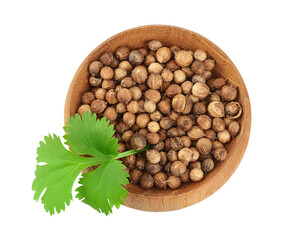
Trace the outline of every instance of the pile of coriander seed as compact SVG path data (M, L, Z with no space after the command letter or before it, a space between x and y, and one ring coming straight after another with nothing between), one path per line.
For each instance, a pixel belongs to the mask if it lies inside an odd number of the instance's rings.
M131 149L141 150L148 144L152 145L151 149L121 159L130 175L130 184L140 184L142 188L149 189L153 187L177 189L184 183L201 181L206 175L213 170L218 161L224 161L227 157L228 153L225 145L238 135L240 130L239 119L242 112L242 107L237 101L238 89L229 84L227 79L213 76L212 71L216 64L215 60L209 57L205 51L198 49L194 52L182 49L177 46L166 47L159 40L150 40L146 48L136 49L130 49L124 46L118 48L115 53L107 52L103 53L97 61L93 61L89 66L91 90L83 94L81 99L82 103L77 112L81 114L87 111L97 114L98 118L106 117L115 128L115 136L119 142L119 153Z

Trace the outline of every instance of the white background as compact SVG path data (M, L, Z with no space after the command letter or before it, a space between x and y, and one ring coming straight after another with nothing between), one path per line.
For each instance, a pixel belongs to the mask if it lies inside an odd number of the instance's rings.
M0 147L1 153L0 196L0 239L117 239L260 239L265 237L271 239L287 239L288 191L287 173L288 169L287 144L287 95L288 43L287 28L288 16L284 1L211 1L95 1L6 1L0 0L0 94L1 102ZM249 91L252 109L252 128L250 140L246 153L239 167L229 181L218 191L207 199L193 206L172 212L156 213L137 211L123 206L108 217L98 213L88 206L76 199L59 215L51 216L45 212L41 203L33 201L33 193L31 189L36 162L36 148L45 135L52 133L62 136L64 102L71 79L84 58L98 45L106 39L117 33L130 28L148 24L166 24L178 26L197 32L214 42L230 57L240 71Z

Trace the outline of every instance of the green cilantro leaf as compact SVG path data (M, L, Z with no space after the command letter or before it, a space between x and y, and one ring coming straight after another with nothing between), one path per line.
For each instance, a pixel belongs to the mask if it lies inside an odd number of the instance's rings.
M43 192L41 199L46 211L52 215L55 211L58 213L65 209L65 204L69 206L72 196L72 188L76 179L83 169L92 166L98 166L94 171L83 174L79 181L81 186L75 190L79 193L75 196L99 212L103 212L107 215L112 212L112 206L119 208L123 201L122 199L127 198L127 190L122 186L129 183L128 178L129 174L124 171L125 167L118 159L127 156L143 151L152 146L147 145L143 150L130 150L122 153L118 153L118 140L112 136L115 132L113 126L104 118L97 120L97 115L87 112L81 116L77 113L75 117L70 117L64 129L67 133L64 137L66 140L66 144L70 146L70 151L63 146L59 137L55 135L46 137L40 142L40 146L37 150L37 164L35 174L35 178L32 185L32 190L35 191L34 198L37 202ZM94 157L81 157L76 155L89 155Z
M38 201L39 197L44 190L45 192L41 198L44 205L45 210L51 214L54 214L55 207L58 214L61 210L65 210L65 202L68 207L72 198L72 187L77 177L84 168L98 164L108 159L100 159L79 157L69 151L63 146L59 137L55 135L50 135L44 138L45 142L41 141L37 151L38 156L36 161L39 163L47 163L44 165L37 165L35 173L36 177L33 182L32 186L32 190L35 191L34 200Z
M74 152L78 155L90 155L96 157L100 157L104 155L110 155L117 156L118 154L117 150L119 147L117 139L113 137L115 132L113 124L109 126L109 120L108 122L104 116L101 120L97 119L96 113L91 116L90 112L86 111L83 115L76 114L75 117L70 117L68 120L67 125L64 129L66 133L64 137L67 141L64 143L70 146L70 150Z
M129 183L128 179L129 175L127 172L123 171L125 167L120 161L115 159L110 160L102 163L98 168L91 172L83 174L83 177L78 181L82 185L75 190L79 193L75 196L95 209L99 212L103 212L107 215L112 212L112 207L116 206L118 209L123 202L122 198L127 198L127 190L121 185L125 185Z

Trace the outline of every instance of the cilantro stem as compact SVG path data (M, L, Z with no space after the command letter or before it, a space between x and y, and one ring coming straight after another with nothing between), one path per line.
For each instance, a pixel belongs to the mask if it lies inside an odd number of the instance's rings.
M140 150L136 150L134 149L120 153L117 155L116 159L122 158L128 156L139 153L140 152L144 151L152 147L150 144L148 144L145 146L146 147Z

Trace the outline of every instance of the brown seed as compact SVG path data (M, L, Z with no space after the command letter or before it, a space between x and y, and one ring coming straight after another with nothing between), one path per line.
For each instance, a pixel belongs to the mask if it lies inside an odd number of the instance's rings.
M183 147L185 148L189 148L190 147L192 142L191 143L191 139L187 136L182 136L181 138L183 142Z
M180 161L176 161L172 163L171 168L171 172L174 176L179 177L180 177L185 173L186 169L186 168L185 164Z
M127 113L124 113L123 118L123 122L129 126L130 127L135 124L136 118L135 114L129 112L125 112Z
M221 89L225 84L226 86L226 80L225 80L222 78L218 78L214 79L213 83L213 87L217 88L215 89Z
M171 60L167 62L165 66L166 68L172 72L176 71L176 70L180 69L180 66L173 60Z
M133 67L130 62L126 61L123 61L119 63L118 68L125 69L128 73L132 71Z
M111 68L116 69L117 68L119 64L119 60L118 59L114 57L112 63L111 62L110 67L113 67Z
M145 56L144 65L148 67L150 64L155 62L156 61L155 57L149 54L150 55L147 55Z
M178 153L178 159L187 166L189 163L190 162L193 160L193 151L191 149L187 148L182 148Z
M182 182L185 183L187 183L191 181L190 176L190 170L188 169L186 169L185 173L180 177Z
M129 57L129 62L133 65L135 66L140 65L144 62L144 54L139 50L134 50L130 52Z
M214 166L214 161L212 159L208 158L206 159L202 162L202 169L204 173L207 173L213 170Z
M116 81L120 81L126 77L127 76L127 72L126 70L121 68L118 68L114 70L114 78Z
M184 95L180 94L176 95L174 98L173 96L172 102L172 106L174 110L174 111L178 112L182 112L185 108L186 99Z
M215 150L217 148L223 147L223 144L221 142L217 141L213 141L212 144L212 149Z
M104 66L106 67L101 68L100 74L101 78L108 80L112 79L114 75L114 70L110 67L108 66Z
M146 112L151 113L155 111L156 109L156 105L154 101L150 100L145 100L143 107Z
M239 133L240 129L240 126L238 122L236 121L231 122L228 126L228 130L231 136L235 136Z
M242 109L241 105L237 102L231 102L229 103L225 106L225 108L226 116L231 119L236 119L240 117L242 113Z
M97 87L101 86L102 80L101 78L95 78L94 76L90 76L92 77L89 77L89 84L93 87Z
M209 114L213 117L220 117L218 118L224 117L224 104L218 101L214 101L210 103L209 104L207 109Z
M161 158L159 163L162 167L163 166L167 163L168 158L167 160L167 156L166 152L163 151L161 152L160 153ZM161 140L159 143L162 142L163 143Z
M134 113L134 114L138 112L140 107L139 103L137 101L133 100L134 101L130 101L128 105L127 103L127 109L130 113Z
M165 141L167 138L167 134L166 130L162 129L161 129L157 132L158 136L159 134L160 140Z
M100 71L103 66L103 64L99 61L92 61L94 62L90 63L89 67L89 71L92 76L100 77L99 76Z
M83 94L81 98L81 100L83 104L87 104L90 105L95 99L95 95L91 92L87 92Z
M164 142L161 140L160 140L153 146L153 150L154 149L160 152L161 157L160 161L160 165L161 163L162 156L160 151L163 151L164 149ZM148 135L147 133L146 137ZM158 137L159 137L159 136L157 133Z
M96 113L99 114L97 113L102 113L105 109L107 105L107 102L103 101L104 100L96 99L98 100L94 100L91 104L91 108L92 112Z
M219 132L224 131L225 127L225 123L223 119L219 118L214 118L212 124L213 129L217 132Z
M148 48L153 51L157 51L158 49L162 47L162 43L158 40L151 40L148 44Z
M133 100L139 100L141 98L142 94L142 92L139 87L135 86L129 89L131 91Z
M150 119L153 121L157 121L157 122L161 120L162 118L162 114L157 110L153 112L150 114Z
M144 170L146 162L145 158L141 156L138 156L135 163L135 167L140 170Z
M197 115L202 115L206 113L206 105L202 102L198 102L194 104L193 107L193 113Z
M123 132L129 129L129 126L123 122L118 123L115 127L116 132L117 132L121 134L125 133Z
M225 144L226 143L230 141L231 137L231 136L228 130L226 129L222 131L217 133L217 137L219 141Z
M224 147L221 147L214 149L213 154L215 159L219 161L223 161L226 160L228 154L226 149Z
M204 135L204 131L197 126L193 126L190 131L187 132L188 137L194 141L195 141L203 137Z
M116 104L118 101L116 97L116 91L114 89L110 89L106 94L105 97L106 101L111 104Z
M170 49L172 53L173 54L174 54L179 51L182 50L177 46L173 46L171 47L170 48Z
M139 150L143 149L146 145L146 140L145 136L141 135L136 133L137 134L134 134L131 138L130 142L133 149L138 150Z
M234 86L230 85L226 85L222 87L221 92L221 97L223 100L224 101L232 101L236 99L237 97L237 90Z
M122 157L124 165L129 168L130 168L130 169L135 167L136 158L135 155L131 155L123 158Z
M207 97L210 92L210 91L209 87L204 83L198 82L193 85L192 90L193 95L201 99L203 99Z
M180 86L176 84L172 84L166 89L166 93L167 97L172 98L181 93L182 91Z
M182 83L181 86L181 87L183 94L187 94L185 95L191 94L193 85L191 81L186 81Z
M165 117L160 120L160 124L161 128L166 130L173 126L175 123L175 121L174 121L168 117Z
M146 67L142 65L138 65L140 66L137 66L132 70L131 75L132 78L136 83L140 84L145 82L147 78L148 74Z
M206 137L207 138L213 141L218 138L217 137L217 136L215 131L211 129L207 129L209 130L205 130L204 133Z
M151 150L146 150L146 158L148 162L155 164L160 162L161 155L160 154L157 150L153 149L149 149Z
M209 103L215 101L220 102L221 100L220 96L217 94L217 93L213 92L209 95L208 94L207 100Z
M91 107L89 105L85 104L84 104L79 107L77 112L79 112L77 113L81 115L84 114L86 111L91 112Z
M203 171L199 168L195 168L191 170L190 173L190 177L192 181L197 182L202 180L204 176L204 175Z
M186 79L186 74L181 70L176 70L175 72L174 70L173 76L174 76L173 78L175 83L179 84L184 82Z
M129 56L130 52L130 51L127 47L123 46L121 47L119 47L116 52L116 56L120 61L125 60L127 60Z
M179 137L175 137L177 138L172 138L171 143L171 145L172 149L177 150L179 150L183 148L183 140Z
M108 66L110 66L112 63L114 58L112 53L103 53L100 57L100 61L103 65Z
M212 149L212 144L211 140L210 140L206 138L202 138L197 141L196 146L197 149L201 154L206 155L210 153Z
M172 110L168 116L170 118L174 121L178 121L177 120L180 115L180 114L175 112L175 111Z
M143 174L142 171L141 171L138 169L133 169L130 174L130 183L137 183L139 182L142 175Z
M152 121L148 123L147 128L150 132L154 132L155 133L159 131L160 130L160 126L156 121Z
M170 128L167 132L167 137L171 138L178 137L179 136L179 132L177 128L173 127L174 128Z
M148 72L151 74L161 74L161 73L163 69L163 67L160 63L154 62L155 63L151 63L148 68Z
M215 60L210 59L206 59L204 62L205 66L205 69L208 71L212 71L214 69L215 65Z
M105 98L105 96L107 92L107 90L102 88L100 88L96 90L95 93L95 97L98 99L104 100Z
M107 120L114 121L117 119L117 115L118 115L114 107L110 107L106 108L106 109L103 115L103 116L107 118ZM95 101L97 101L96 99Z
M178 158L178 154L176 150L172 149L170 149L167 153L167 157L170 162L174 162L180 160Z
M168 82L168 83L172 81L173 79L173 73L169 70L166 68L162 71L161 75L164 82Z
M210 117L207 115L200 115L197 119L197 124L199 128L203 130L207 130L207 129L211 128L212 121Z
M158 61L158 62L163 63L165 63L169 61L172 55L170 49L166 47L162 47L158 49L155 56Z
M161 169L161 167L159 163L155 164L148 162L147 162L145 166L145 170L150 173L154 175L155 174L159 173Z
M180 50L180 51L175 52L175 60L178 65L182 67L189 67L187 66L191 65L192 61L193 61L193 57L189 52L184 50Z
M191 80L192 80L192 83L197 83L197 82L201 83L205 83L206 80L203 75L194 75Z
M190 162L188 166L189 169L191 170L195 168L200 168L201 170L201 162L199 161L193 161L195 162Z
M156 74L152 73L154 74L150 74L147 80L147 86L148 84L149 88L154 89L159 89L161 86L163 82L162 78L160 74Z
M140 185L143 187L141 188L148 189L149 189L153 187L154 182L153 178L151 174L145 172L145 174L144 172L140 179Z
M116 112L122 114L128 111L127 110L127 109L125 104L123 103L118 103L116 106Z
M165 173L161 172L158 173L153 176L154 181L154 185L159 188L164 188L164 190L167 186L167 177Z
M205 69L205 64L202 62L198 60L195 60L192 64L191 68L194 73L197 74L202 75L204 73Z
M161 101L157 104L157 105L160 112L164 114L168 114L171 110L171 107L170 102L166 99Z
M122 135L122 140L125 142L129 142L130 141L132 136L133 136L134 132L132 130L129 130L125 131Z
M156 103L160 101L161 99L161 95L159 91L154 89L151 89L147 90L144 94L144 95L147 100L151 100Z
M137 116L136 120L136 124L141 128L146 128L146 127L150 121L150 119L148 115L146 114L141 114Z
M191 78L194 74L191 68L187 67L182 67L181 70L185 73L187 78Z
M117 94L117 98L119 102L122 102L126 104L130 102L132 98L132 93L129 89L123 88L119 90Z
M102 88L107 90L114 89L115 89L115 82L112 80L103 80L102 83Z
M180 116L177 120L177 126L181 129L185 131L189 131L192 127L192 121L190 117L186 116Z
M204 50L198 49L194 52L194 58L197 60L202 61L202 62L206 60L207 56L207 54Z
M174 189L180 188L181 184L181 178L177 177L176 177L173 175L169 176L169 177L167 181L169 188Z
M146 135L146 140L147 138L148 143L152 144L156 144L158 143L160 139L158 134L155 132L151 132Z
M118 142L119 147L117 151L120 153L124 152L126 149L126 147L124 143L120 142Z

